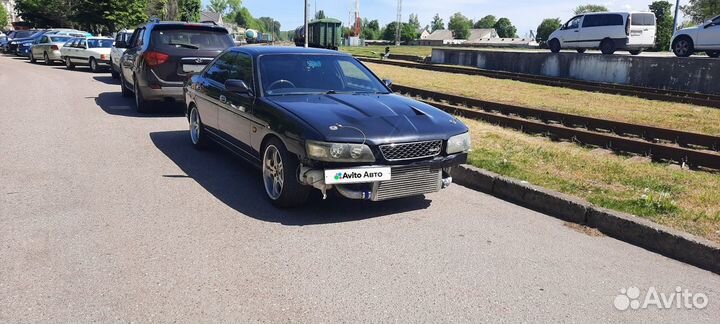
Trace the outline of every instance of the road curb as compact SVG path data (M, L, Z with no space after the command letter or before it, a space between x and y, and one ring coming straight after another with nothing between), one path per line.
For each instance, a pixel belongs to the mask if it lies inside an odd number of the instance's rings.
M526 182L506 177L469 165L462 165L452 169L451 174L455 183L517 204L562 220L595 228L606 235L700 268L720 274L720 245L684 232L677 231L641 218L631 215L598 207L578 198L532 185Z

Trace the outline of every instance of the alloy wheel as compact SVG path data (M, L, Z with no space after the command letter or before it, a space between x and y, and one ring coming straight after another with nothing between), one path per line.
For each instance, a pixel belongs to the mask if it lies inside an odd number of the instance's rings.
M200 120L199 115L197 109L193 108L191 111L190 116L190 134L192 143L196 145L200 142Z
M683 39L681 39L676 43L675 48L675 53L679 56L686 56L689 50L689 44L687 40Z
M265 150L263 161L263 180L266 192L271 199L275 200L279 199L283 191L284 179L284 171L282 158L280 152L277 147L273 145L269 145Z

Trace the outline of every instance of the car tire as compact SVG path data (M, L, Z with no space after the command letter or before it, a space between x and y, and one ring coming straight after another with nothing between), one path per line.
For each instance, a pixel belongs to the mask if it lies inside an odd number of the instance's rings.
M630 50L629 53L634 56L640 55L643 51L644 50Z
M202 150L207 147L207 142L205 130L197 107L193 106L192 107L188 116L190 136L191 143L195 149Z
M713 58L717 58L720 57L720 51L706 51L706 53L709 57Z
M682 36L677 38L673 42L672 47L674 54L678 57L689 57L693 54L694 50L694 44L691 38L686 36Z
M282 208L291 208L303 205L307 200L311 188L303 185L299 183L297 174L299 166L299 161L296 155L289 152L281 141L276 138L272 138L263 146L262 153L262 179L266 194L269 199L274 206Z
M117 70L115 65L112 60L112 56L110 59L110 63L111 67L110 68L111 76L113 79L117 79L119 78L119 74L118 70Z
M32 55L32 51L31 51L28 58L29 58L30 63L35 64L37 62L33 54Z
M582 48L584 49L579 49L575 50L578 51L576 52L582 54L586 52L588 50L586 49Z
M52 63L52 62L49 58L49 54L48 56L47 52L44 52L43 57L43 61L44 65L51 65Z
M91 72L96 73L100 72L100 69L95 58L91 57L88 62Z
M552 39L548 44L550 49L552 53L559 53L561 49L561 46L559 40L555 39Z
M149 113L149 102L145 100L140 89L138 85L138 82L136 78L133 79L134 82L133 89L136 107L136 112L141 113Z
M66 57L64 61L65 61L65 65L67 69L74 69L75 65L71 62L69 57Z
M120 76L120 83L122 96L128 98L132 96L132 92L128 87L124 77L122 76Z
M615 45L613 41L609 39L606 39L601 42L600 47L601 52L606 55L610 55L614 54L616 50Z

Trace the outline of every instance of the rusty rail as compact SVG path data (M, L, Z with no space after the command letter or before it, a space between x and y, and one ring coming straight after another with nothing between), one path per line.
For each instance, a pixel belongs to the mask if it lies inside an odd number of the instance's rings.
M693 168L720 170L720 137L709 135L613 121L499 103L445 94L393 84L393 90L404 95L421 98L425 102L453 114L480 120L530 133L548 134L558 138L569 139L583 144L607 148L617 152L645 155L656 161L669 161L684 163Z
M492 78L505 79L544 85L562 87L580 90L622 95L631 96L647 99L691 104L716 108L720 108L720 95L694 93L688 92L642 87L596 82L568 79L500 71L494 71L468 67L459 67L401 61L384 60L360 57L358 59L364 62L382 64L440 72L483 76Z

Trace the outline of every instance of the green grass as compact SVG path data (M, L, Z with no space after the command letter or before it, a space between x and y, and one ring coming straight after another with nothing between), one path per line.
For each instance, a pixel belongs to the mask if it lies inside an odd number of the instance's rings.
M367 66L383 79L391 79L397 84L450 94L509 104L524 106L546 110L637 124L682 130L720 136L720 109L683 104L649 100L633 97L591 92L505 80L495 79L479 76L430 71L379 64L368 63Z
M386 46L365 46L361 47L341 47L340 50L344 52L349 53L355 56L378 58L380 54L384 54ZM390 45L390 54L407 55L413 55L423 57L430 56L433 48L429 46L394 46Z
M470 127L473 140L473 149L469 158L469 164L506 176L527 181L533 184L582 198L598 206L636 215L664 225L704 237L716 242L720 241L720 175L679 169L660 164L586 148L570 143L556 143L543 137L533 136L473 120L462 119Z

